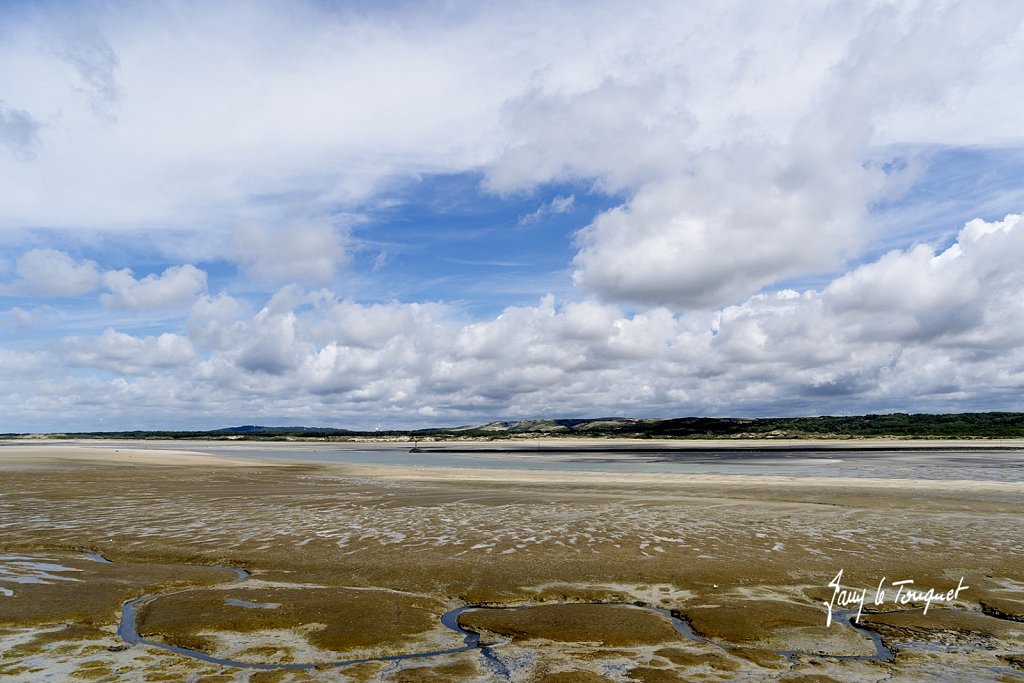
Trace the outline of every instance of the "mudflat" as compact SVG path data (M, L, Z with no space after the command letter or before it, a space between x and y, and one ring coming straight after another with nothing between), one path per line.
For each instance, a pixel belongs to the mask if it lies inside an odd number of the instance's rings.
M693 469L677 472L563 471L555 467L419 467L413 453L405 466L255 459L198 443L157 449L148 444L8 445L0 446L0 677L14 681L54 679L111 680L551 681L780 680L1022 680L1024 655L1024 454L1005 443L1001 451L964 454L901 453L897 442L859 463L856 453L843 455L847 476L820 463L772 474L769 460L750 473ZM897 602L909 589L943 594L961 581L968 587L949 603ZM138 601L133 625L141 642L129 646L118 634L126 602ZM866 598L859 624L848 619L859 604L838 604L862 589ZM841 569L844 594L829 585ZM943 458L970 466L942 469ZM836 618L825 626L829 603ZM247 570L243 581L230 568Z

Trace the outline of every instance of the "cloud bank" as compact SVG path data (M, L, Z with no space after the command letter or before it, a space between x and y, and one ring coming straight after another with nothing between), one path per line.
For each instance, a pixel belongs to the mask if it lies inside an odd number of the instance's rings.
M761 294L709 313L680 314L660 306L629 315L616 305L593 300L559 304L550 295L531 307L509 307L494 319L467 323L455 308L441 304L398 303L366 305L339 298L328 290L309 291L293 285L281 289L256 312L227 294L195 296L184 335L133 336L109 329L96 337L66 337L44 354L6 351L5 364L35 367L40 376L19 374L5 382L4 396L25 420L38 411L71 410L85 423L109 412L153 425L152 411L166 403L221 422L243 415L273 419L301 419L366 428L381 420L409 426L537 415L628 414L634 415L823 413L914 404L922 409L951 410L967 401L979 407L1020 407L1019 388L1024 377L1024 275L1015 266L1024 250L1024 215L1009 215L1003 221L967 223L951 246L939 249L923 245L890 253L837 278L821 289ZM38 390L71 374L66 390L48 395ZM77 378L73 371L83 368L102 371Z

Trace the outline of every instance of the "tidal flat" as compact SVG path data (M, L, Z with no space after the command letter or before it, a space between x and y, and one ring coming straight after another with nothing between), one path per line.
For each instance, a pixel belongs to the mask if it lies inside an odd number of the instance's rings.
M1022 681L1024 676L1024 457L1019 443L978 450L952 443L907 450L904 443L857 449L771 447L684 451L671 445L572 448L574 444L489 446L409 453L409 444L333 447L321 444L6 443L0 445L0 679L14 681L499 681L526 682L779 680L784 681ZM910 580L917 591L954 589L961 579L966 588L950 603L896 604L896 583ZM834 608L832 626L825 625L838 571L846 588L867 590L859 623L853 623L858 604Z

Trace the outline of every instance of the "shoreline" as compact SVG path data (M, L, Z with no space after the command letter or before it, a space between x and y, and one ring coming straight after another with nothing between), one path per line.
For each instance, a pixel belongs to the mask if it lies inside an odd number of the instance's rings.
M769 489L774 487L841 488L868 489L907 489L921 491L949 489L1024 494L1024 482L1013 482L970 479L943 479L844 477L748 474L716 474L621 472L615 473L616 479L610 480L607 472L454 467L431 467L345 464L337 466L347 475L392 481L480 484L574 485L600 488L626 485L656 488L701 487L755 487Z
M959 490L1018 496L1024 494L1024 481L1004 481L974 478L934 478L882 476L848 476L813 473L731 473L692 471L667 472L615 471L612 479L608 471L519 467L482 467L471 464L435 465L415 462L415 453L407 464L335 462L316 459L312 450L308 459L273 458L273 448L261 444L258 449L271 453L270 457L250 457L183 449L124 447L114 448L115 444L78 443L21 445L0 442L0 471L50 470L69 467L185 468L190 471L234 469L251 471L301 469L319 477L335 477L400 482L415 482L469 486L476 485L579 486L596 489L624 486L651 488L680 488L709 489L722 487L769 490L775 488L881 490L905 489L915 491ZM503 451L482 448L478 453L499 456ZM548 461L556 451L538 454L542 461ZM636 452L619 443L617 452ZM538 451L523 449L519 453L532 454ZM193 442L198 449L203 442ZM438 452L427 449L423 454ZM218 442L208 442L222 448ZM282 450L289 446L278 444Z
M718 452L826 451L831 452L905 452L963 450L1024 450L1024 439L956 440L923 439L917 440L872 439L852 440L803 439L787 440L760 439L756 440L670 440L586 439L536 439L535 442L474 442L451 445L446 442L434 442L418 447L415 452L434 453L471 453L495 451L520 452L568 452L591 453L636 452L642 453L655 452L689 453Z
M423 443L419 448L425 452L460 452L464 450L501 450L532 451L538 449L595 450L635 449L640 450L662 449L682 452L708 450L908 450L950 449L957 450L996 449L1024 449L1024 438L998 438L976 437L957 439L928 438L858 437L778 439L774 438L666 439L639 439L612 437L552 437L536 436L501 439L473 438L442 440L422 439L356 438L340 440L330 439L289 437L284 439L206 439L198 438L176 439L139 439L52 437L27 436L0 439L0 447L58 445L112 447L122 444L153 444L162 446L196 444L224 447L232 446L269 448L302 445L332 447L363 446L398 447Z
M89 465L152 466L174 467L181 466L226 467L281 467L291 463L268 460L255 461L244 458L233 458L184 449L146 449L127 442L130 445L116 448L109 444L35 444L31 445L0 443L0 470L11 469L33 469L64 465Z

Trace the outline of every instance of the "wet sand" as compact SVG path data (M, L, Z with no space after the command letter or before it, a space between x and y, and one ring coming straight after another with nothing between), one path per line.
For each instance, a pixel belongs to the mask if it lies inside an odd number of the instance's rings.
M1012 476L993 481L976 466L947 470L954 478L920 478L573 472L551 470L381 466L259 460L189 452L201 443L158 452L147 444L91 444L86 447L5 444L0 453L0 677L14 681L72 677L96 680L184 680L522 681L809 680L1021 680L1024 671L1024 484ZM141 636L257 664L316 662L462 647L462 637L440 623L440 615L462 604L527 608L463 613L463 622L490 642L498 664L474 649L433 657L308 670L252 670L206 663L140 644L124 648L116 633L124 601L159 593L139 616ZM946 590L963 577L968 587L954 604L933 604L927 615L888 599L862 620L890 647L893 661L878 661L870 636L846 623L825 624L830 580L842 569L844 585L875 590L878 583L914 579L916 588ZM667 609L688 621L700 640L674 633L659 617L609 603L636 603ZM1022 457L1012 452L993 453L991 462L1012 473ZM212 565L244 568L253 574L243 585ZM87 548L112 561L103 564L80 553Z
M151 448L132 443L116 442L99 443L90 441L72 445L39 443L28 445L12 442L0 442L0 470L52 468L70 465L146 466L252 467L251 460L213 455L197 451ZM275 463L267 461L266 466L273 467Z

